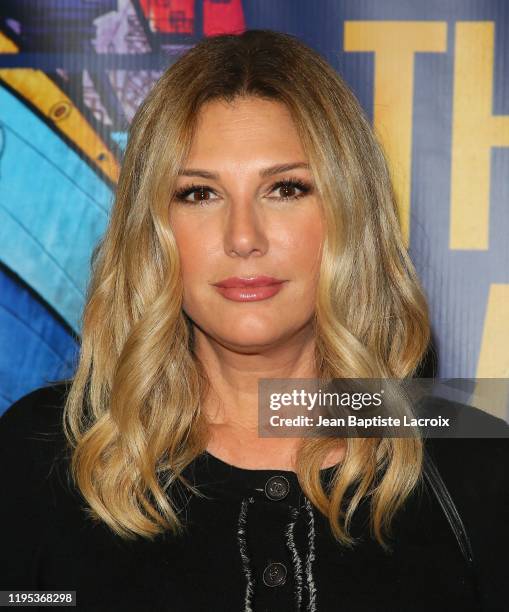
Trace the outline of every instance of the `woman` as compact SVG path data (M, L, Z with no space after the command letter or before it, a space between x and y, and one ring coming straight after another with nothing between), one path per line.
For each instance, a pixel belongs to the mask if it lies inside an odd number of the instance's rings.
M430 341L428 305L400 235L394 197L384 156L354 96L333 69L320 56L291 36L269 31L249 31L239 36L217 36L200 42L166 71L134 116L109 227L96 255L84 318L80 359L74 380L37 391L14 404L1 420L2 482L7 495L3 523L4 556L3 589L77 590L78 608L85 610L255 611L318 610L502 610L507 543L507 443L503 440L444 440L430 449L459 509L477 561L472 577L446 515L430 488L422 487L425 442L418 438L280 438L258 437L258 378L408 378L414 376Z

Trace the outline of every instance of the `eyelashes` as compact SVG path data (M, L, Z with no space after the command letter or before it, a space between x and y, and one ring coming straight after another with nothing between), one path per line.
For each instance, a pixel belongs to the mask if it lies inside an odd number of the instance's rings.
M178 201L187 204L203 204L209 201L215 201L211 199L203 197L207 192L214 193L214 190L206 185L199 185L193 183L178 190L177 190L174 197ZM301 193L294 195L289 195L271 198L280 201L285 201L296 200L308 194L312 191L311 185L299 179L287 179L278 181L271 186L270 193L279 189L285 189L287 190L298 189ZM196 192L200 193L203 199L187 200L188 196Z

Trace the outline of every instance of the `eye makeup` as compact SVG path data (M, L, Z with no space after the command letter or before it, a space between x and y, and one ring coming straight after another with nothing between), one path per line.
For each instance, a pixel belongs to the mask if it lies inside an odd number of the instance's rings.
M191 183L176 191L174 198L178 201L187 204L201 204L208 201L214 201L209 198L203 197L206 192L215 193L213 189L207 185ZM312 187L308 182L295 178L288 178L276 182L270 187L270 192L280 189L290 190L297 189L301 192L295 195L275 197L270 199L282 201L296 200L307 195L312 192ZM202 194L202 199L192 200L187 200L188 196L197 192Z

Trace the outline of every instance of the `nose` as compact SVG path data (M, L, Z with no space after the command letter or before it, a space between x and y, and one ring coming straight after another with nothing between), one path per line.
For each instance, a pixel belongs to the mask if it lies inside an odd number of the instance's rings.
M264 254L267 250L268 246L268 240L266 232L264 213L250 198L242 198L231 202L227 212L224 234L224 249L227 256L240 257L259 256Z

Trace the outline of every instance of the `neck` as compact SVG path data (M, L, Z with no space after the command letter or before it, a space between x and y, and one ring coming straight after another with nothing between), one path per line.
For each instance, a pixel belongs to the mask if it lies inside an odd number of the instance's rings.
M311 325L307 325L289 339L266 347L230 347L220 343L206 335L195 327L195 354L203 365L211 385L210 392L203 402L202 410L207 417L211 425L220 425L257 436L258 426L258 378L315 378L317 374L315 364L315 339Z

